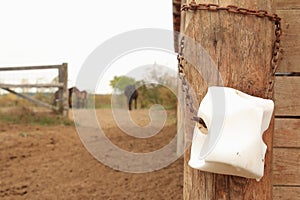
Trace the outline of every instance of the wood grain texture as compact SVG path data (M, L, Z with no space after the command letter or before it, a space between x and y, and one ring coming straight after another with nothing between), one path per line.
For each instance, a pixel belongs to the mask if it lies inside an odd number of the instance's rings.
M300 9L300 4L299 0L276 0L275 7L278 10L287 10L296 9Z
M300 199L300 187L273 187L273 200L296 200Z
M55 83L45 84L1 84L0 82L0 88L34 88L32 87L39 88L50 88L57 87L62 88L63 86L63 84L62 83L58 83L54 84Z
M273 187L273 200L289 200L300 199L300 190L299 183L300 171L299 167L300 163L299 159L300 135L299 126L300 128L300 119L276 119L275 124L274 147L288 147L294 149L278 148L274 148L273 184L283 185ZM300 24L299 20L300 14L300 0L277 0L276 5L277 12L282 19L282 26L283 30L282 41L281 63L278 72L300 72ZM276 107L276 115L300 116L299 104L299 87L298 78L286 77L278 79L275 87ZM287 185L295 185L298 187L287 187Z
M273 185L289 185L300 186L300 149L296 148L274 148L273 151Z
M63 84L63 87L59 89L59 96L62 97L63 101L60 101L59 104L59 110L63 116L68 116L68 112L69 108L68 99L69 94L68 89L68 65L67 63L63 63L61 68L59 68L59 74L58 78L60 83Z
M300 148L300 119L275 119L275 128L273 142L273 147L283 147L296 148Z
M13 71L18 70L28 70L43 69L57 69L61 67L63 65L46 65L42 66L28 66L12 67L0 67L0 71L10 71L15 70Z
M282 27L281 48L280 63L279 67L278 72L300 72L300 20L299 22L300 14L300 10L278 10L277 13L282 19ZM300 1L298 2L299 6L300 6Z
M271 50L274 37L273 34L273 23L265 19L261 19L251 16L238 15L225 12L216 12L199 11L187 13L185 18L189 20L184 33L196 41L207 51L211 58L207 60L205 53L196 48L192 49L192 44L187 44L185 49L184 54L190 58L189 63L184 66L187 70L186 77L195 92L197 98L197 102L200 102L210 85L223 85L235 88L256 96L264 97L267 86L267 79L270 68ZM265 173L260 182L254 180L238 177L207 173L197 170L192 169L187 165L190 153L188 150L185 155L184 180L184 199L214 199L234 200L245 199L249 200L253 199L267 200L271 199L271 193L272 187L270 179L271 173L272 141L273 123L271 123L270 128L264 135L264 140L269 148L266 157ZM217 3L223 6L231 4L247 8L271 10L271 1L265 0L242 1L234 0L209 0L199 0L198 3ZM185 130L187 137L191 137L192 130L189 125ZM213 68L217 68L220 74L215 74ZM185 115L189 115L187 110ZM185 123L191 123L186 120ZM195 104L197 108L199 104Z
M173 29L175 33L174 34L174 46L175 52L178 52L178 34L176 34L180 32L181 16L181 0L172 0L173 10Z
M51 110L57 110L57 108L52 105L51 105L47 103L45 103L32 97L31 96L20 93L17 92L8 88L2 88L5 90L17 96L25 99L39 106L47 108Z
M274 91L275 89L275 115L278 116L300 116L300 77L294 76L296 77L276 77L275 86Z

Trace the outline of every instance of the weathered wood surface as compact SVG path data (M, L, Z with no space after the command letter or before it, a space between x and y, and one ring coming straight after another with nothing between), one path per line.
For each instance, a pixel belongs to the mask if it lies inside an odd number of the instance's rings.
M174 34L174 42L175 52L178 52L178 33L180 32L181 16L181 0L174 0L172 1L173 5L173 30L175 31Z
M53 110L57 110L57 108L53 106L38 100L26 95L19 93L15 92L15 91L8 88L2 88L5 90L15 95L25 99L39 106L47 108Z
M300 19L300 10L279 10L277 11L278 15L282 18L282 26L281 49L281 53L280 57L281 57L280 65L278 71L281 72L300 72ZM300 7L300 1L298 0L297 0L299 5Z
M274 187L273 190L273 200L296 200L300 199L300 187Z
M296 148L300 148L300 119L281 119L277 118L276 120L275 118L275 128L273 142L273 147L283 147Z
M276 0L275 3L276 1L275 8L278 10L285 10L300 9L300 5L299 0Z
M300 161L299 157L300 153L300 119L289 119L279 118L281 119L276 119L275 124L273 161L273 186L273 200L291 200L300 199L300 166ZM300 20L300 0L277 0L276 5L277 12L282 19L282 26L283 30L282 41L281 63L278 72L300 72ZM300 77L277 77L275 87L276 109L276 115L285 116L300 116L300 105L299 101L300 93Z
M0 68L0 72L3 71L8 71L27 70L31 70L52 69L58 69L59 79L59 83L41 84L10 84L0 83L0 88L1 88L16 95L34 103L40 106L48 108L54 110L59 110L64 116L68 116L68 88L67 84L68 78L68 70L67 63L63 63L62 65L52 65L36 66L8 67L4 67ZM48 104L35 99L29 96L15 92L16 91L9 89L12 88L52 88L54 87L59 88L60 94L59 93L60 99L63 99L63 101L58 101L60 102L59 109L58 109L54 106Z
M274 148L273 167L273 185L278 185L282 186L283 185L292 186L292 185L296 186L300 186L300 149L294 148Z
M181 7L181 0L173 0L173 25L174 31L175 31L179 32L180 30L180 23Z
M61 67L61 65L45 65L41 66L28 66L12 67L0 67L0 71L10 71L25 70L29 70L44 69L57 69Z
M280 55L281 59L280 65L278 71L281 72L300 72L300 57L297 55L300 55L300 21L298 20L300 17L300 0L277 0L276 7L275 5L276 12L282 19L282 27L283 31L281 48L282 50ZM174 30L178 31L179 26L178 22L180 18L178 16L173 18L174 24ZM173 0L174 10L178 11L179 5L175 2L179 0ZM297 10L290 10L295 9Z
M62 88L63 86L63 84L62 83L50 84L1 84L0 82L0 88L33 88L31 87L38 88L49 88L58 87Z
M64 87L59 88L59 94L60 98L64 101L60 101L59 106L59 110L62 114L64 116L68 116L68 111L69 107L68 100L68 84L67 86L68 78L68 67L67 63L63 63L61 67L59 69L59 76L58 76L60 84L64 85L62 86Z
M265 19L261 19L251 16L238 15L225 12L216 12L199 11L187 13L186 19L189 20L185 27L184 33L192 38L199 43L210 55L216 64L223 80L223 84L219 82L219 84L235 88L253 95L263 97L267 88L267 79L270 67L271 52L273 40L273 23ZM264 141L267 143L268 149L266 157L266 164L264 177L258 182L254 180L232 176L221 175L208 173L193 169L188 166L188 162L190 155L189 149L185 154L184 179L184 199L214 199L234 200L245 199L249 200L253 199L267 200L271 199L271 172L272 142L273 122L269 129L264 135ZM188 81L192 85L197 97L198 102L200 102L207 89L207 85L196 70L202 71L202 75L206 75L210 76L210 66L206 65L206 68L197 66L197 70L193 69L192 65L188 64L184 66L188 69L187 77ZM223 6L231 4L247 8L271 10L271 1L267 0L240 1L238 0L213 0L207 1L202 0L197 3L217 3ZM185 54L190 53L190 56L198 58L201 56L199 52L186 52L190 50L185 47ZM187 125L185 131L189 138L192 133L191 126ZM220 77L209 77L212 83ZM189 115L187 109L185 115Z
M289 200L300 199L300 118L277 118L275 125L273 157L273 194L273 200ZM300 72L300 20L300 0L277 0L277 12L282 19L282 26L283 30L282 41L281 63L279 68L279 72ZM276 109L275 113L279 116L300 116L300 103L299 99L300 95L300 77L277 77L275 88Z
M294 77L276 77L275 88L275 115L278 116L300 116L300 77L296 76Z

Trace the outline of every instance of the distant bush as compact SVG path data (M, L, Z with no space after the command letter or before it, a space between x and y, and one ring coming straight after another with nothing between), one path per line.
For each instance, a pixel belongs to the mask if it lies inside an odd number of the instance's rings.
M138 94L139 92L138 101L138 108L145 109L149 109L152 105L157 104L161 105L166 109L176 109L177 107L177 98L175 94L169 89L165 87L160 85L156 85L148 86L143 85L139 87L138 88ZM111 94L103 95L96 94L95 97L95 107L96 109L107 108L111 108L112 100L112 96ZM114 103L117 107L124 108L127 106L125 94L114 94L113 97Z
M148 108L155 104L157 104L161 105L166 109L176 109L177 107L177 98L175 94L169 89L161 85L153 85L145 86L147 85L142 85L142 86L138 88L139 96L139 103L142 109L143 108Z

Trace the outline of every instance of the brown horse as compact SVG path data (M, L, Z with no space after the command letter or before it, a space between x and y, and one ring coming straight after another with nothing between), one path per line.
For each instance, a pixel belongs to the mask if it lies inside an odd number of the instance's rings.
M85 90L81 91L80 91L76 88L78 90L73 90L73 92L71 92L76 96L72 96L72 93L71 96L72 98L69 99L75 98L73 99L75 99L75 103L73 103L74 107L77 108L87 108L87 102L88 94Z
M85 91L81 91L76 87L72 87L68 89L68 100L69 108L73 108L71 107L78 108L86 108L87 106L87 101L88 93L84 90ZM54 93L53 101L53 105L56 106L58 101L61 101L62 98L59 97L59 90ZM74 99L74 103L73 101Z

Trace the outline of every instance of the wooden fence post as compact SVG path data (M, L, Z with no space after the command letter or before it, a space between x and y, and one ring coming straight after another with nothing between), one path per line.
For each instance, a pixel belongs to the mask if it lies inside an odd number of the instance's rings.
M30 66L8 67L2 67L0 68L0 72L5 71L13 71L34 70L54 69L58 69L58 71L59 83L53 83L31 84L15 84L7 83L9 84L1 83L0 84L0 90L1 88L11 93L27 100L40 106L50 109L54 111L59 111L66 116L67 116L68 112L68 94L67 79L68 75L67 70L67 64L65 63L61 65L52 65L34 66ZM57 108L57 107L41 101L25 94L16 92L15 90L11 89L12 88L59 88L59 108Z
M60 98L59 105L59 110L62 114L64 117L68 116L68 111L69 107L68 102L68 84L67 86L68 78L68 67L67 63L63 63L61 67L57 68L59 69L59 83L62 83L63 85L63 87L59 89L59 100Z
M268 84L268 76L271 68L270 63L272 52L272 44L274 40L274 23L265 18L260 18L253 16L231 13L225 11L211 12L204 10L184 12L185 25L181 27L181 32L192 38L197 42L208 52L215 63L222 77L224 86L232 87L255 96L264 97ZM265 162L265 172L263 177L258 183L256 180L243 178L234 176L222 175L204 172L190 168L188 164L190 156L190 149L186 151L184 165L184 200L216 200L220 199L225 200L267 200L271 199L272 187L271 182L272 148L273 118L269 128L264 134L263 138L268 147ZM253 0L249 1L229 0L198 0L197 3L215 3L221 6L234 5L245 8L260 10L266 10L273 13L271 0ZM193 67L199 68L201 66L192 66L186 63L185 67L187 81L190 83L197 96L197 100L200 102L208 88L201 77ZM187 126L185 129L185 134L192 134L193 130ZM185 50L190 47L185 46ZM185 113L188 114L188 108Z

